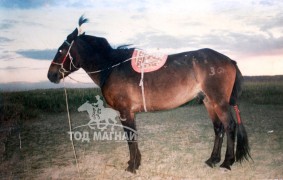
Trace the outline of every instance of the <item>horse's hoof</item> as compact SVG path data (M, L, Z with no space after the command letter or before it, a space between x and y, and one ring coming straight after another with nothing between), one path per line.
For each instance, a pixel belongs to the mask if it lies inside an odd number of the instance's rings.
M231 168L229 164L228 166L228 164L224 162L224 164L223 162L220 166L220 168L223 168L231 171Z
M215 165L210 159L204 162L210 167L213 168L215 167Z
M216 164L220 162L220 158L210 158L206 161L205 162L208 166L212 168L216 166Z
M129 166L124 170L130 172L132 172L130 173L136 174L136 169L133 167Z

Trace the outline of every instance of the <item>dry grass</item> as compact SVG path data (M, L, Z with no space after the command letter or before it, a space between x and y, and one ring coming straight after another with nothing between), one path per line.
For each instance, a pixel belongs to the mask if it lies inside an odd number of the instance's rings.
M254 162L245 162L241 164L236 163L229 172L222 170L218 167L212 169L206 166L204 162L209 156L211 152L213 144L213 132L212 125L209 121L205 108L202 106L182 107L174 110L154 113L145 113L137 115L137 125L139 132L140 143L139 144L142 155L142 164L136 175L123 171L126 167L129 156L126 142L102 141L91 141L91 143L75 141L80 170L80 177L83 179L276 179L283 178L283 132L282 134L283 120L282 105L254 105L242 103L241 109L243 118L250 138L251 152ZM65 113L53 114L49 114L45 113L40 115L38 118L24 122L21 132L22 140L22 150L19 149L19 140L17 135L12 135L6 144L8 149L4 160L2 160L0 167L0 179L16 179L20 178L27 179L35 178L40 179L78 179L78 175L74 161L72 149L69 138L67 117ZM73 126L85 124L88 120L86 114L82 113L72 113L71 116L73 122ZM225 147L221 156L224 157ZM274 133L267 133L271 131L272 129Z

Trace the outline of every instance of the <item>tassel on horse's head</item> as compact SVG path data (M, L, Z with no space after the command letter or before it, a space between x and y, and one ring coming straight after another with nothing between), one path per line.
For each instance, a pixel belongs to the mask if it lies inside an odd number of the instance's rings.
M83 15L79 18L78 25L79 23L78 31L78 35L84 35L84 31L83 33L82 30L81 25L88 22L89 20L88 19L83 16L85 15Z
M86 18L84 18L83 14L79 19L78 23L79 27L74 30L69 36L68 34L67 41L67 42L71 43L72 41L76 39L77 36L83 35L86 33L82 32L82 27L81 29L82 24L86 23L87 21L88 23L88 19Z

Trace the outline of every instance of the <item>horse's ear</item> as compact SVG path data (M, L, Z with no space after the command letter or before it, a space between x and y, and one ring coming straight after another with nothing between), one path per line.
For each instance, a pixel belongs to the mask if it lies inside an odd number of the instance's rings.
M67 36L67 40L70 44L74 39L75 41L75 39L78 35L78 29L76 28L71 34Z

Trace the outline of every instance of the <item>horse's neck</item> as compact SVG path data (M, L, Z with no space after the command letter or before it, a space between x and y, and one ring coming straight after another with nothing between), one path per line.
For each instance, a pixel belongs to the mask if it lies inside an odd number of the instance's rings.
M135 49L113 49L106 55L98 54L93 57L87 61L89 63L86 65L81 67L89 74L89 75L94 82L99 86L102 87L106 81L112 70L115 66L124 61L130 59L134 50Z
M134 49L113 49L105 38L101 38L90 36L85 35L80 37L78 43L79 43L78 50L81 63L81 67L88 73L91 78L98 86L102 87L106 81L112 70L111 68L127 59L131 58Z
M86 64L85 68L91 68L92 71L97 71L111 68L111 66L116 65L122 62L131 58L133 53L134 49L111 49L113 50L109 50L106 54L105 52L101 53L100 52L96 53L87 60L87 66Z

